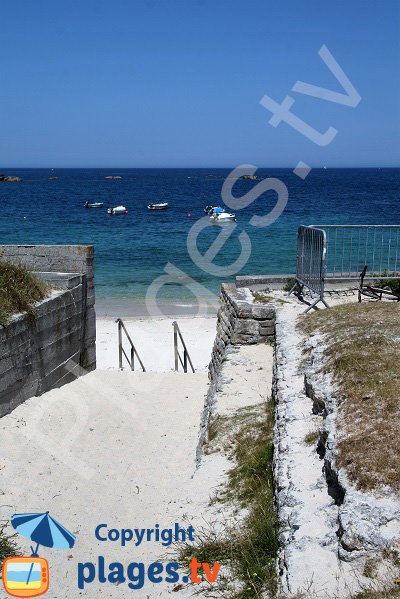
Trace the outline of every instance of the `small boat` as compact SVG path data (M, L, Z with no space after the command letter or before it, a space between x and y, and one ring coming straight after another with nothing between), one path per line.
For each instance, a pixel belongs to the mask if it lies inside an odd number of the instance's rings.
M147 208L150 210L162 210L167 209L169 205L167 202L162 202L164 203L154 203L147 205Z
M92 202L92 203L87 201L84 206L86 208L101 208L104 204L105 203L99 202Z
M223 211L224 212L213 212L210 216L210 220L215 223L234 222L236 221L236 215L232 213L228 213Z
M203 210L210 216L210 220L215 223L236 221L236 215L232 213L227 213L222 207L218 206L208 206Z
M116 207L107 209L108 214L113 215L119 215L128 214L128 211L125 206L124 206L121 205Z

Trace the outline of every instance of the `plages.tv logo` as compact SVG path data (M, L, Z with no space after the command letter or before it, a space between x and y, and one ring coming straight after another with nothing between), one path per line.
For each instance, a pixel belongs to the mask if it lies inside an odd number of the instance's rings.
M50 576L48 561L38 555L39 545L55 549L68 549L74 546L76 537L47 513L37 513L15 514L11 519L11 524L18 533L36 543L36 548L31 547L32 554L28 556L16 556L5 559L2 568L2 580L4 588L7 594L16 597L36 597L44 594L49 590Z

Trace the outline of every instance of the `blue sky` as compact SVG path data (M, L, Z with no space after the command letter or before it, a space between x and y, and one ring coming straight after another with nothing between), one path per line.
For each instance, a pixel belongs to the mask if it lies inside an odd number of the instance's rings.
M1 0L2 21L0 42L1 94L0 167L168 167L233 167L246 162L261 167L295 167L300 159L312 166L400 166L400 0L91 0ZM339 84L317 54L325 43L363 99L355 109L290 91L297 79L339 91ZM333 125L339 132L327 147L318 147L284 122L274 129L268 122L271 114L258 103L265 93L280 103L287 94L296 99L292 111L321 132Z

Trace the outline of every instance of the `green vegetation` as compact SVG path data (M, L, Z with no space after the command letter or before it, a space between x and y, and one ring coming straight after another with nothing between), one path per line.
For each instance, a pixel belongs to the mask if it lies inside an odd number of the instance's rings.
M399 303L377 302L365 304L344 304L303 317L301 327L308 334L318 331L325 334L327 346L325 352L326 362L324 370L333 374L340 387L342 397L338 405L338 466L346 469L349 478L362 490L370 490L385 484L400 491L400 470L398 462L398 424L400 417L399 389L400 383L400 364L399 360L400 338L400 307Z
M317 431L313 431L306 434L304 440L307 445L315 445L317 442L319 438L319 432Z
M374 286L376 286L382 288L387 288L391 290L399 293L400 291L400 279L381 279L374 281Z
M0 524L0 567L3 562L7 557L11 557L18 554L17 545L14 539L15 535L7 535L5 532L5 524Z
M218 441L218 437L226 434L227 430L231 432L228 439L222 439L222 443L231 447L231 456L236 463L229 473L228 483L221 501L227 502L238 511L245 509L247 514L240 523L227 524L222 535L218 535L213 528L197 532L197 542L195 546L187 545L180 551L180 561L185 564L194 556L200 561L217 562L230 567L230 579L235 578L239 584L233 589L228 589L228 582L222 578L218 586L222 597L240 599L258 599L262 597L263 590L267 589L274 595L276 591L275 559L278 547L277 520L274 504L272 469L273 446L272 441L274 407L271 400L265 405L239 410L228 426L226 422L217 420L213 428L212 437L214 441ZM217 432L218 421L222 425L221 429ZM213 584L213 593L217 590Z
M0 261L0 324L4 325L13 314L23 312L34 314L33 305L44 298L47 292L46 285L23 267L9 263L5 261Z
M283 288L283 290L289 292L294 288L294 292L296 293L301 291L301 288L296 279L297 278L288 278Z
M264 304L266 303L273 302L276 304L284 304L288 303L287 301L280 298L275 297L271 295L267 295L267 292L253 291L252 290L253 300L254 298L254 303L260 303Z

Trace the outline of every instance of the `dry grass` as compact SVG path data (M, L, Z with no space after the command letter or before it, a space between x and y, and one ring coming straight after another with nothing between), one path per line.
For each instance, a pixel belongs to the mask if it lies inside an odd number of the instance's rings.
M362 490L371 490L381 485L388 485L400 491L398 427L400 416L399 390L400 386L400 304L379 303L347 304L305 316L301 324L302 330L308 333L319 331L327 336L326 363L325 370L333 373L342 393L338 406L338 466L346 469L350 480Z
M15 265L4 261L0 261L0 324L4 325L13 314L23 312L34 314L33 305L44 298L48 292L45 284L31 273L21 266Z

